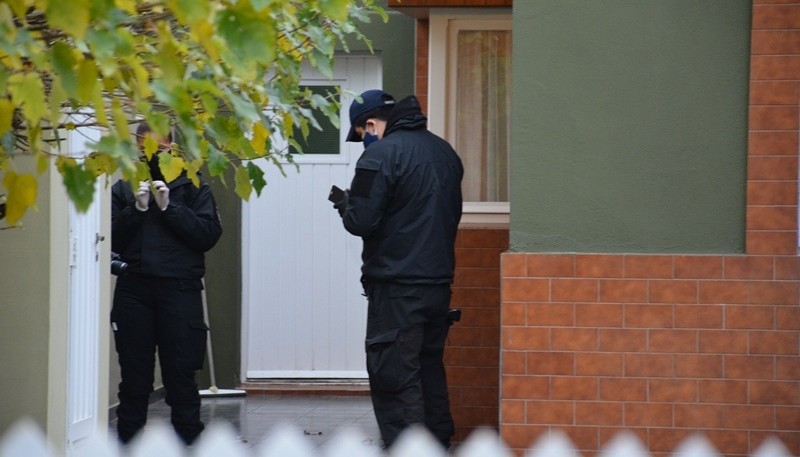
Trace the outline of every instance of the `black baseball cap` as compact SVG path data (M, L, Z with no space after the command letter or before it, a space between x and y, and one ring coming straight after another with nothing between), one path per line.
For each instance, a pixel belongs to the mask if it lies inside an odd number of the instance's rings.
M362 117L383 106L396 104L394 98L389 94L379 89L374 89L363 92L360 96L361 101L355 98L349 107L350 129L346 139L347 142L363 142L362 138L355 132L355 125Z

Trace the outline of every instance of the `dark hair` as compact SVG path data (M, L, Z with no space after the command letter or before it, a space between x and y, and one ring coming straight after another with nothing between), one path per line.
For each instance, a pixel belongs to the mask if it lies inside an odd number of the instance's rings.
M136 134L137 140L143 139L149 133L153 131L149 125L145 122L140 122L137 127ZM167 140L172 141L172 134L171 130L167 133L166 138Z
M384 105L366 114L357 120L353 125L356 127L365 128L366 122L370 119L377 119L383 121L388 120L389 114L394 107L393 103L392 105Z

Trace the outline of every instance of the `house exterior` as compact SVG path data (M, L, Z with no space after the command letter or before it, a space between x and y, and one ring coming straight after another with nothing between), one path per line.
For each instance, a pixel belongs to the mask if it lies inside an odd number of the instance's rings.
M478 426L493 426L518 454L544 432L563 429L585 455L593 454L620 429L632 430L654 454L665 455L690 433L703 432L724 455L748 455L770 434L777 435L794 455L800 454L800 261L798 257L798 155L800 131L800 4L773 0L516 0L389 0L391 33L375 22L366 33L383 56L383 86L398 96L414 91L427 108L431 128L452 142L468 159L468 202L457 242L457 271L452 305L464 311L462 322L453 327L445 355L458 440ZM24 230L0 231L0 340L7 349L0 358L0 433L21 414L35 417L56 444L68 441L66 293L69 259L66 202L58 175L48 175L42 184L39 210L26 217ZM214 183L226 233L209 256L207 281L218 386L242 385L242 209L237 196ZM105 404L115 404L115 358L107 337L101 332L97 422L106 421ZM109 284L102 286L99 323L107 322ZM107 243L100 243L100 258L108 258Z
M483 142L479 167L492 171L507 153L508 198L491 194L491 177L479 175L464 186L481 185L459 233L454 305L464 309L464 320L452 329L446 361L459 439L479 425L495 426L518 455L545 432L562 429L585 455L593 454L621 429L632 430L655 455L670 453L685 436L701 431L725 455L749 455L769 434L778 436L793 455L800 453L800 263L798 256L798 142L800 112L800 4L767 0L671 1L471 0L390 0L388 5L417 19L417 94L428 103L433 127L454 144L476 130L457 118L485 115ZM513 35L512 63L506 60L506 30ZM473 40L484 41L487 47L473 47ZM510 64L510 84L503 73ZM496 137L510 136L507 146ZM496 99L510 100L510 109Z

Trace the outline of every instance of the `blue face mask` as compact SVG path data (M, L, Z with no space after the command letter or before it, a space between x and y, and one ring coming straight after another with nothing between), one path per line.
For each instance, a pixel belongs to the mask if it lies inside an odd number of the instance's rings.
M363 142L365 148L366 148L371 144L379 140L378 136L365 131L364 135Z

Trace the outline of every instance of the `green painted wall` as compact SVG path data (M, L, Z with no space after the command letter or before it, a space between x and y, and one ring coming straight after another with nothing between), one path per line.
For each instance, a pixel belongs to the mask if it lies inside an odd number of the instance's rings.
M34 419L42 430L46 430L47 426L50 298L49 294L50 248L50 219L49 202L46 197L50 195L48 173L38 179L39 188L37 201L38 211L30 211L25 215L23 228L0 230L0 315L0 368L0 435L19 418L26 417ZM0 227L8 226L3 219Z
M515 251L546 252L638 252L735 253L744 251L749 48L751 0L535 0L514 2L514 58L511 172L511 249Z

